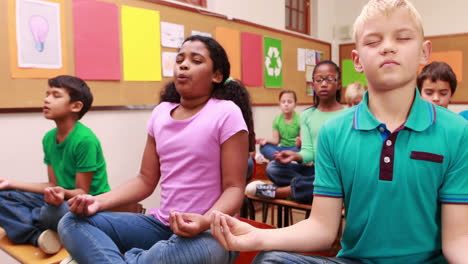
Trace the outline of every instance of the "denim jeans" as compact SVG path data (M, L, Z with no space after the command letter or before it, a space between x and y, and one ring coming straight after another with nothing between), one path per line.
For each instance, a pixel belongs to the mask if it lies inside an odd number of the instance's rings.
M283 164L275 161L272 161L267 164L266 171L267 176L272 182L281 187L286 186L291 186L291 196L293 200L298 202L305 203L310 203L313 198L313 191L314 187L313 184L315 177L315 172L314 167L302 164L294 163Z
M355 260L348 259L344 258L332 258L319 256L307 255L303 255L295 253L279 251L272 251L268 252L260 252L255 258L251 264L266 264L271 263L280 264L363 264L362 262Z
M300 150L298 147L294 146L286 147L288 146L281 146L273 145L268 143L263 146L260 147L260 151L263 155L263 156L269 160L274 160L274 155L275 151L291 150L295 152L299 152Z
M88 217L83 217L70 213L65 215L59 224L59 232L63 245L74 259L79 263L113 263L169 263L173 264L184 263L233 263L240 253L225 250L208 231L203 232L192 238L185 238L174 235L170 228L152 216L132 213L100 212L95 215Z
M14 243L21 244L27 243L37 246L37 239L44 230L49 229L57 231L57 226L59 221L69 210L68 204L65 200L61 205L57 206L50 205L44 200L44 196L41 194L12 190L0 191L0 226L5 229L8 236Z

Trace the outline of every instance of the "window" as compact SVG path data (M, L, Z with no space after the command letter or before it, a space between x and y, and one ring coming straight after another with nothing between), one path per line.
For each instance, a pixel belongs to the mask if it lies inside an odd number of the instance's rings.
M202 7L206 7L206 0L178 0L178 1L190 4L195 5Z
M309 34L309 25L310 23L309 18L310 0L285 0L285 25L286 29L295 31L306 34Z

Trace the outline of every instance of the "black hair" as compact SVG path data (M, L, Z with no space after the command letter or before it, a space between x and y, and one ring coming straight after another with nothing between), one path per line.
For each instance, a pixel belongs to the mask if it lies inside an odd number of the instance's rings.
M292 94L295 102L297 102L297 98L296 94L293 90L285 89L286 90L282 90L279 95L279 100L281 100L282 95L288 93Z
M337 64L330 60L324 60L322 61L321 61L315 65L312 75L312 79L315 74L318 67L323 64L328 64L334 67L337 73L337 85L341 84L340 83L341 77L341 72L339 67ZM320 99L314 92L313 97L313 99L314 107L318 107L320 100ZM339 103L341 99L341 89L336 91L336 99Z
M49 79L48 82L49 87L64 88L68 93L70 97L70 103L81 101L83 106L78 115L78 120L82 118L86 112L90 109L93 101L93 96L87 84L80 78L68 75L62 75Z
M255 145L251 143L255 141L255 135L253 132L253 118L249 93L240 80L232 80L226 81L230 75L230 64L226 53L224 49L217 41L212 38L198 35L193 35L184 40L183 44L188 41L199 41L204 43L209 52L213 65L213 72L218 71L219 70L222 74L222 81L219 83L213 83L212 97L217 99L233 101L241 110L249 132L249 151L253 151ZM167 102L180 103L180 96L177 91L174 83L172 80L163 88L160 94L160 102Z
M426 79L430 79L432 82L436 82L438 80L444 81L449 83L452 95L455 93L457 85L457 79L455 74L452 69L447 63L435 61L425 66L417 78L417 87L421 93L423 83Z

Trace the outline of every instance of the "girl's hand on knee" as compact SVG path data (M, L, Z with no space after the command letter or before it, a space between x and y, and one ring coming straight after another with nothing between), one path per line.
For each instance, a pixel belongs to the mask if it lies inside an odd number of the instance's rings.
M256 144L259 144L260 146L264 146L267 142L268 141L264 138L259 138L257 139L256 140Z
M55 206L59 206L64 201L65 197L65 191L62 187L58 186L54 186L56 187L48 187L44 189L44 197L46 202L50 204Z
M68 200L68 204L70 207L70 211L78 215L85 216L89 216L93 215L99 211L100 207L99 203L95 198L94 196L86 194L87 195L78 195Z
M288 150L282 150L284 151L274 153L274 157L275 161L285 164L289 163L297 159L295 159L296 152Z
M219 212L215 212L212 214L211 227L211 232L213 235L224 248L228 250L241 251L252 251L259 250L260 242L258 232L259 229L252 226L223 213Z
M177 235L182 237L191 238L208 229L210 224L209 220L204 216L199 214L189 213L183 213L171 211L170 216L170 226L172 231Z

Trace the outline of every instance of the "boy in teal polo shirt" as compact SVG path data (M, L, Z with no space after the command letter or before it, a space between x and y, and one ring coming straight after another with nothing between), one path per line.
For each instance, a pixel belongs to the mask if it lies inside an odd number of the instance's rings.
M106 165L99 140L91 130L78 121L90 108L93 98L89 88L84 81L76 77L63 75L49 80L43 110L44 116L48 119L55 121L56 127L47 133L43 139L44 162L47 166L48 172L48 182L40 183L29 183L0 177L0 226L4 228L9 238L14 242L19 244L28 243L37 246L45 253L52 254L60 250L61 245L57 232L57 225L62 216L69 211L67 200L79 194L88 193L94 195L110 191L107 178Z
M424 40L421 19L414 7L407 0L370 0L355 23L356 50L352 53L356 71L366 73L368 90L360 104L325 124L319 133L313 207L309 218L287 228L272 230L261 230L216 212L212 222L211 232L225 248L232 250L265 250L255 258L254 263L378 263L466 263L468 256L468 157L468 123L458 115L422 100L415 85L419 65L424 65L430 57L431 43ZM330 247L337 235L343 201L346 209L346 224L342 239L342 249L336 258L325 258L272 250L307 252L316 251Z

